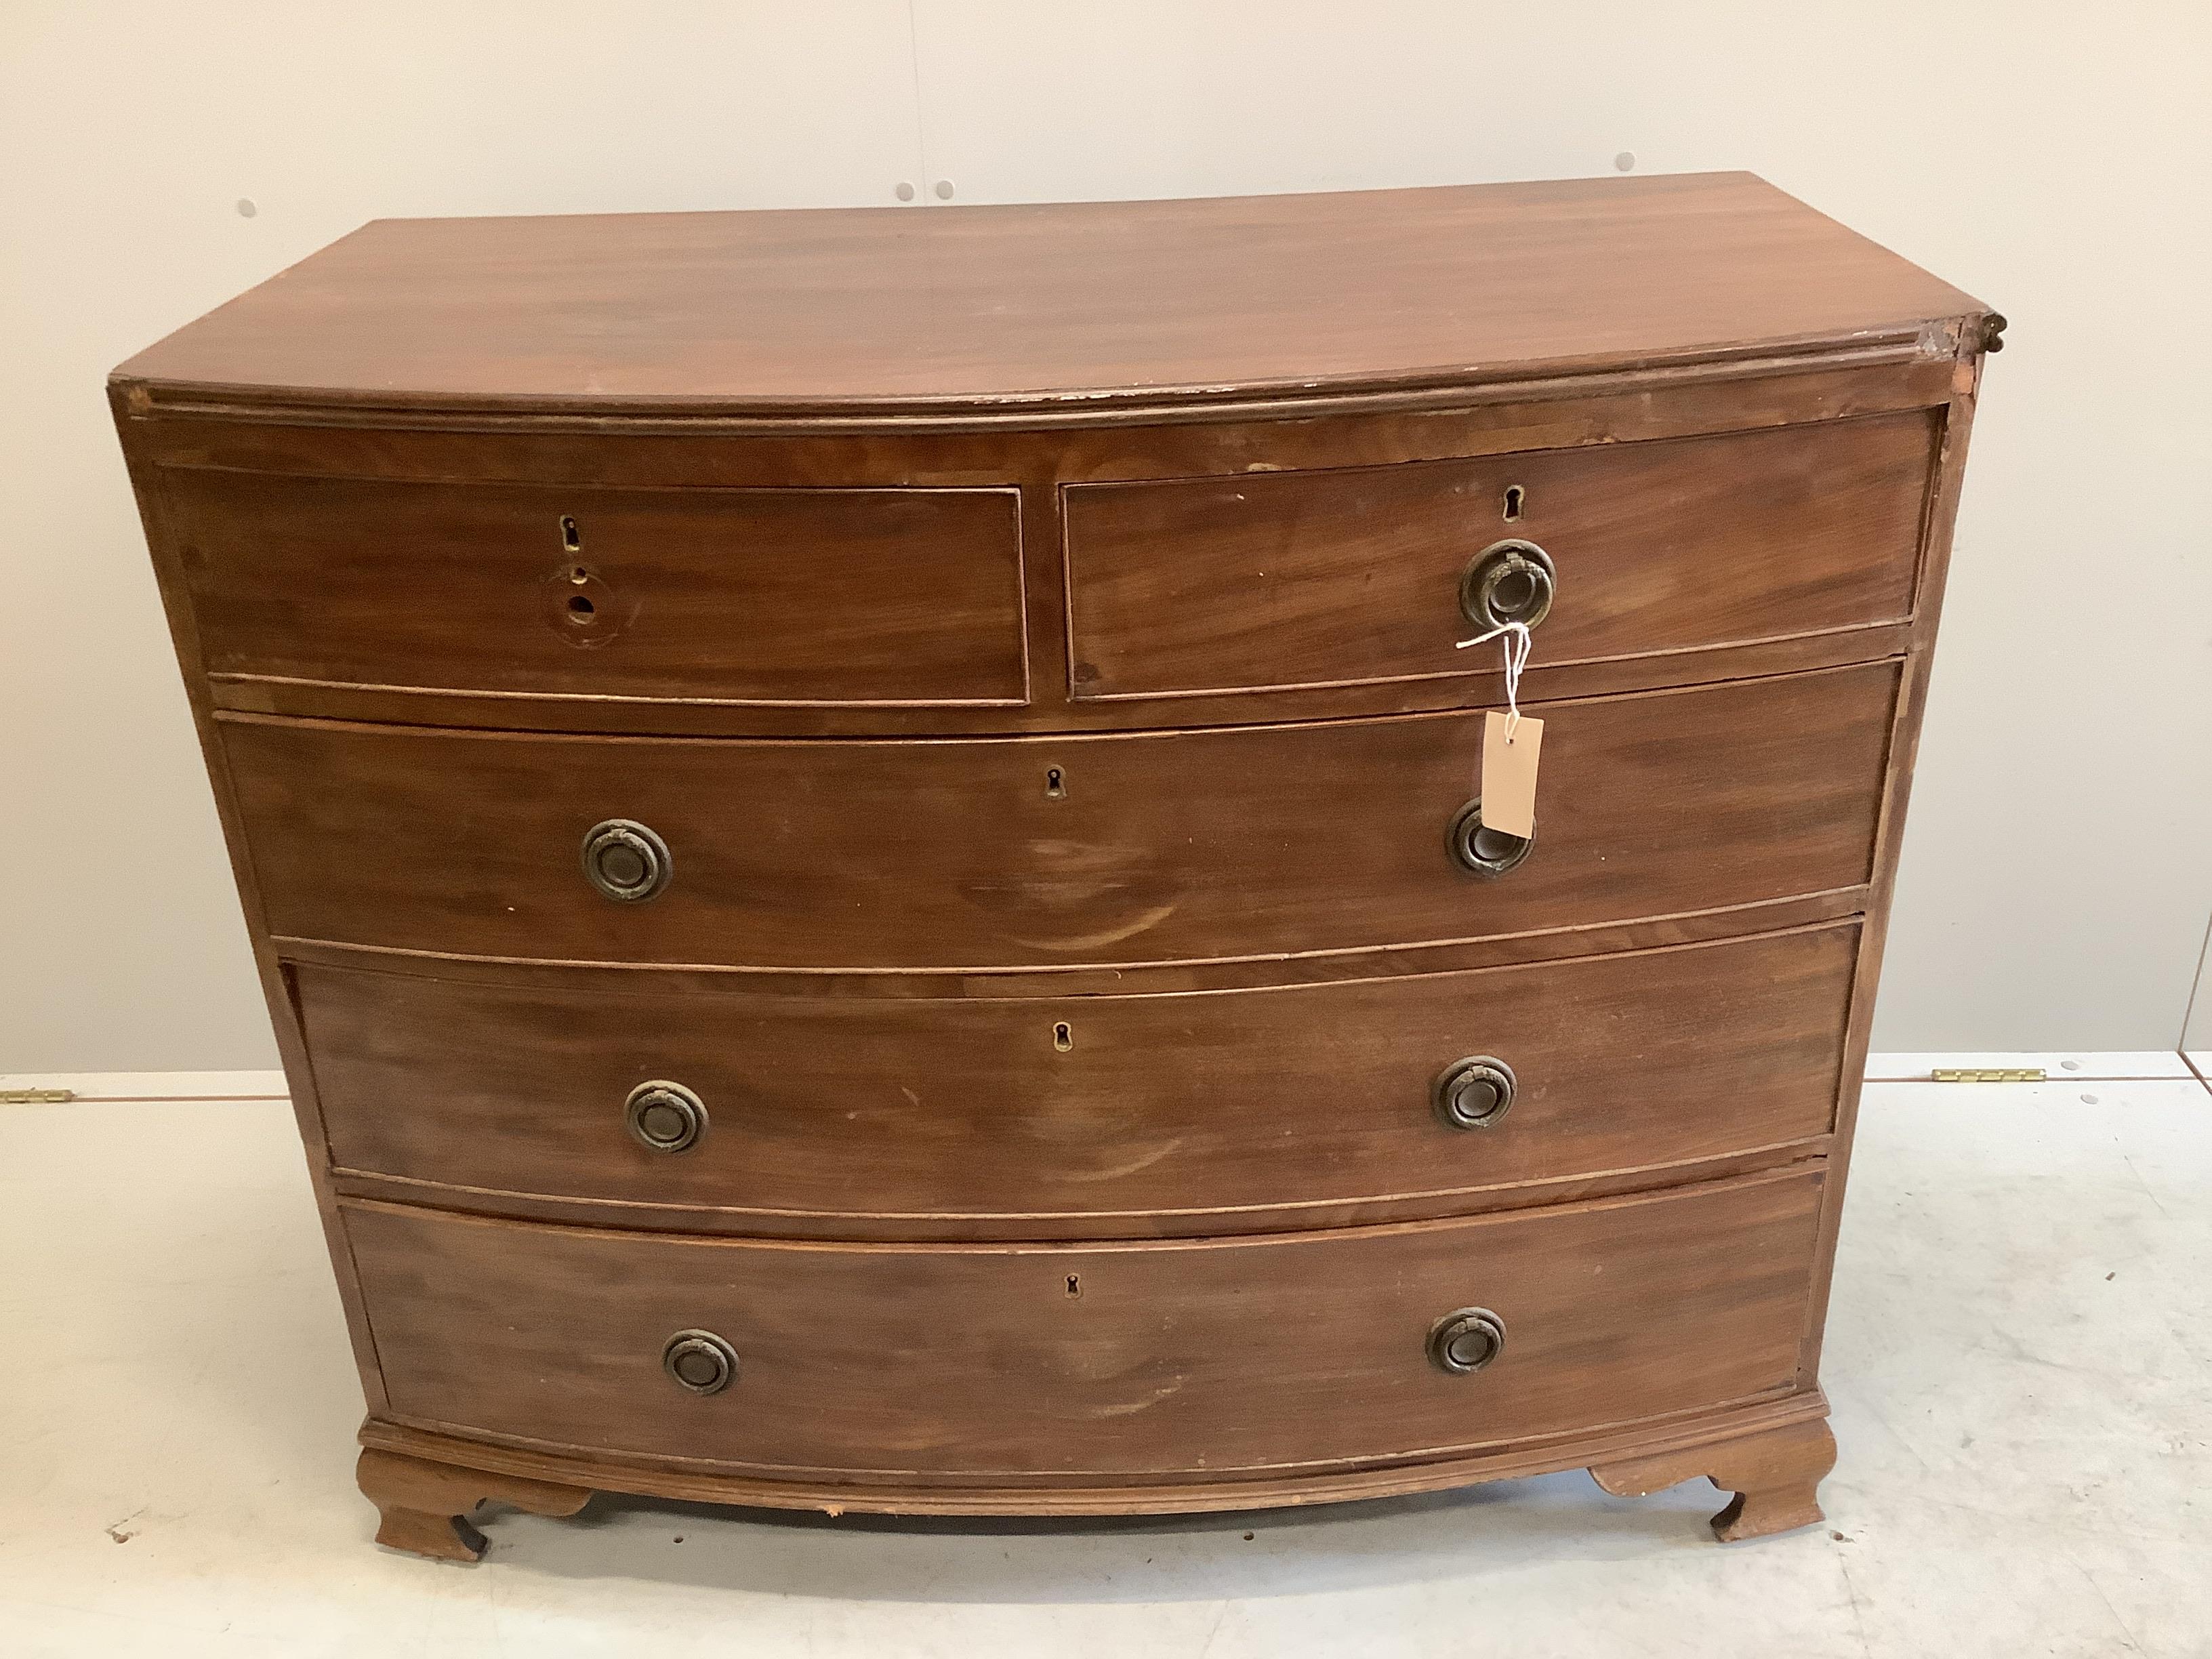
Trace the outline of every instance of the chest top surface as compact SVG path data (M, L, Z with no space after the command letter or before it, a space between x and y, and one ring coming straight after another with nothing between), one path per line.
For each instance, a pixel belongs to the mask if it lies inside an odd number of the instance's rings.
M1231 398L1467 384L1808 352L1912 338L1930 323L1980 313L1980 303L1750 174L1717 173L1322 194L1071 204L398 220L374 222L143 351L116 371L118 382L240 404L301 401L379 407L811 414L842 409L896 414L1170 407Z

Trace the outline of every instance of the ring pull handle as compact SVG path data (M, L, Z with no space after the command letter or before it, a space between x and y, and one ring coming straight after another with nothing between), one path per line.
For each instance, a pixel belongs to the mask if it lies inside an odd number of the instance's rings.
M1432 1086L1432 1103L1438 1116L1447 1127L1457 1130L1479 1130L1494 1126L1511 1109L1518 1082L1510 1065L1487 1054L1458 1060L1438 1074Z
M1498 1358L1505 1345L1505 1327L1501 1316L1485 1308L1467 1308L1448 1314L1433 1326L1428 1336L1427 1351L1431 1362L1440 1370L1452 1375L1468 1375L1482 1370Z
M703 1329L688 1329L675 1333L663 1347L662 1363L665 1371L680 1386L695 1394L708 1395L721 1392L737 1377L739 1361L732 1346L719 1334Z
M606 897L618 902L638 902L651 899L665 888L672 871L672 857L664 840L650 828L632 819L608 819L591 828L581 844L581 866L592 886Z
M1495 878L1515 868L1528 857L1534 846L1534 838L1516 836L1483 825L1479 797L1465 805L1453 818L1448 834L1448 845L1453 860L1470 872L1486 878Z
M1508 538L1492 544L1475 556L1463 574L1460 586L1460 605L1467 619L1486 631L1516 623L1534 629L1549 612L1556 593L1557 574L1553 558L1537 544L1521 538Z
M632 1138L651 1151L671 1154L684 1152L697 1142L708 1127L708 1113L698 1094L680 1084L654 1079L637 1085L626 1098L624 1119Z

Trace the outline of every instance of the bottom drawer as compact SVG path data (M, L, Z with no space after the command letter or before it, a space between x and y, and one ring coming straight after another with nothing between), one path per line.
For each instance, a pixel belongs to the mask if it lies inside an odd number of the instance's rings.
M1729 1403L1795 1386L1814 1273L1821 1176L1816 1169L1512 1215L1252 1239L1047 1246L815 1244L622 1234L353 1203L344 1212L392 1418L421 1425L629 1455L699 1460L761 1473L1035 1480L1280 1469L1440 1455ZM1476 1370L1448 1370L1431 1352L1441 1321L1474 1308L1495 1316L1503 1346ZM672 1337L695 1330L726 1344L735 1372L718 1392L692 1392L663 1363ZM683 1368L711 1382L718 1362L714 1343L696 1342ZM1465 1324L1457 1358L1483 1358L1485 1329Z

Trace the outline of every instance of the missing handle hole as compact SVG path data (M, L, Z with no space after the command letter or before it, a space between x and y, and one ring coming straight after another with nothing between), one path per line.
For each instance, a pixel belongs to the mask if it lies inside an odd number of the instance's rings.
M1059 799L1066 798L1066 794L1062 769L1056 766L1048 769L1045 793L1048 799Z
M1054 1046L1057 1051L1065 1052L1072 1050L1073 1044L1072 1028L1067 1023L1063 1022L1054 1024Z
M1504 494L1503 517L1505 522L1515 522L1522 519L1527 494L1523 486L1515 484L1507 487Z
M577 521L573 516L562 515L558 521L563 547L568 552L574 553L580 550L580 532Z
M586 623L594 617L596 608L592 599L581 593L571 597L567 603L568 619L573 623L580 625Z

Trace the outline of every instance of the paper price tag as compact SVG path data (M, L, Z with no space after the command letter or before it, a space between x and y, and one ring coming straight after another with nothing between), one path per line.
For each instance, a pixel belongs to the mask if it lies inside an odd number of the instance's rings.
M1535 793L1544 721L1491 711L1486 716L1481 763L1480 816L1483 827L1523 838L1534 836Z
M1532 649L1529 627L1519 622L1508 622L1477 637L1457 642L1457 648L1468 648L1496 637L1501 640L1509 712L1486 714L1480 769L1480 820L1484 828L1526 839L1533 836L1534 797L1543 721L1520 714L1518 702L1519 684Z

